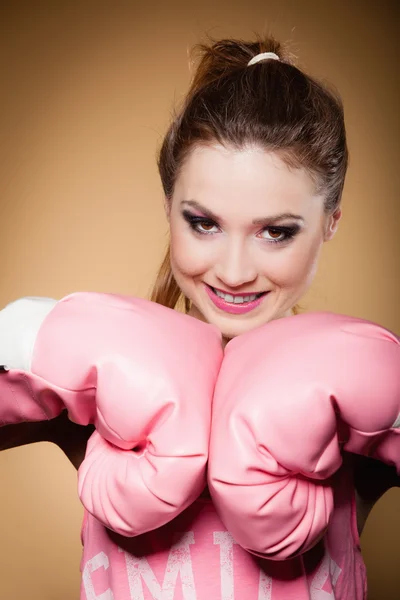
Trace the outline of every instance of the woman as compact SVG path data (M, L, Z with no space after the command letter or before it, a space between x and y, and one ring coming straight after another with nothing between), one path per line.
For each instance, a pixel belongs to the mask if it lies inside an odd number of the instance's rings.
M202 48L202 57L186 100L170 126L160 152L159 169L165 195L165 208L170 228L170 244L150 299L173 309L183 299L186 313L218 327L225 341L272 321L298 312L297 304L313 280L321 247L335 235L341 215L340 205L348 159L342 105L334 94L296 68L278 42L270 39L247 43L227 39ZM358 600L366 598L365 570L361 558L358 535L373 504L390 486L399 485L393 469L370 459L348 457L336 476L335 510L325 539L301 556L282 562L259 560L238 547L217 516L207 491L176 520L156 531L127 540L107 530L86 513L82 533L84 545L81 597L88 599L218 599L275 600L291 598ZM1 433L1 448L44 440L58 444L77 468L81 464L92 428L75 426L63 415L49 422L4 427Z

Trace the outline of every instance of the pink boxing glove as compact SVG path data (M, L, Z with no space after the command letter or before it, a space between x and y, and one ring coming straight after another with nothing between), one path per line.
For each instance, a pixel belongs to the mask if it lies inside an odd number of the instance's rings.
M23 299L10 305L0 313L0 363L7 366L0 375L0 425L55 418L66 407L70 420L83 425L93 423L97 430L89 441L87 454L79 470L79 495L86 509L106 526L125 536L134 536L156 528L171 520L195 500L205 486L213 390L223 356L220 333L217 329L196 319L146 300L94 293L80 293L69 296L58 302L40 299Z
M330 478L342 463L341 450L372 456L400 468L400 344L396 336L378 325L355 318L327 313L311 313L280 319L236 338L228 343L214 395L208 478L210 491L220 518L239 544L254 554L274 560L282 560L304 552L315 544L325 533L333 507L333 495Z

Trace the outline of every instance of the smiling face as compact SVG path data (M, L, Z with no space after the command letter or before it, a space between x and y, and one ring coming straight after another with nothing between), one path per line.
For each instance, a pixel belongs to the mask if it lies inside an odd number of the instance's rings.
M181 290L192 302L191 314L218 327L224 337L231 338L272 320L286 316L310 285L314 276L322 244L333 236L341 211L332 216L325 215L323 207L323 197L316 194L314 183L305 170L288 168L278 156L256 147L240 150L214 145L197 147L190 153L177 179L172 199L165 204L170 226L172 272Z

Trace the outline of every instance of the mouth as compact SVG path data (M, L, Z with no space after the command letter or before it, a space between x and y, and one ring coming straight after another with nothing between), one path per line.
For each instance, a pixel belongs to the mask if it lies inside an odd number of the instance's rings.
M213 304L219 309L232 314L243 314L251 311L258 307L269 292L258 292L247 294L230 294L206 284L205 285L206 291Z

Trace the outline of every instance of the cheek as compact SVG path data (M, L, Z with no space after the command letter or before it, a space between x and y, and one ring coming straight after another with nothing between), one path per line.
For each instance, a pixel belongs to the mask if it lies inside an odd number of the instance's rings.
M196 239L191 233L186 231L181 228L177 228L171 227L170 237L171 259L171 264L174 274L189 277L193 277L201 274L208 270L212 262L211 252L209 251L208 244Z
M281 252L276 252L276 260L272 261L266 274L276 286L283 288L304 288L309 286L314 278L317 267L322 242L319 238L302 244L293 244L293 246Z

